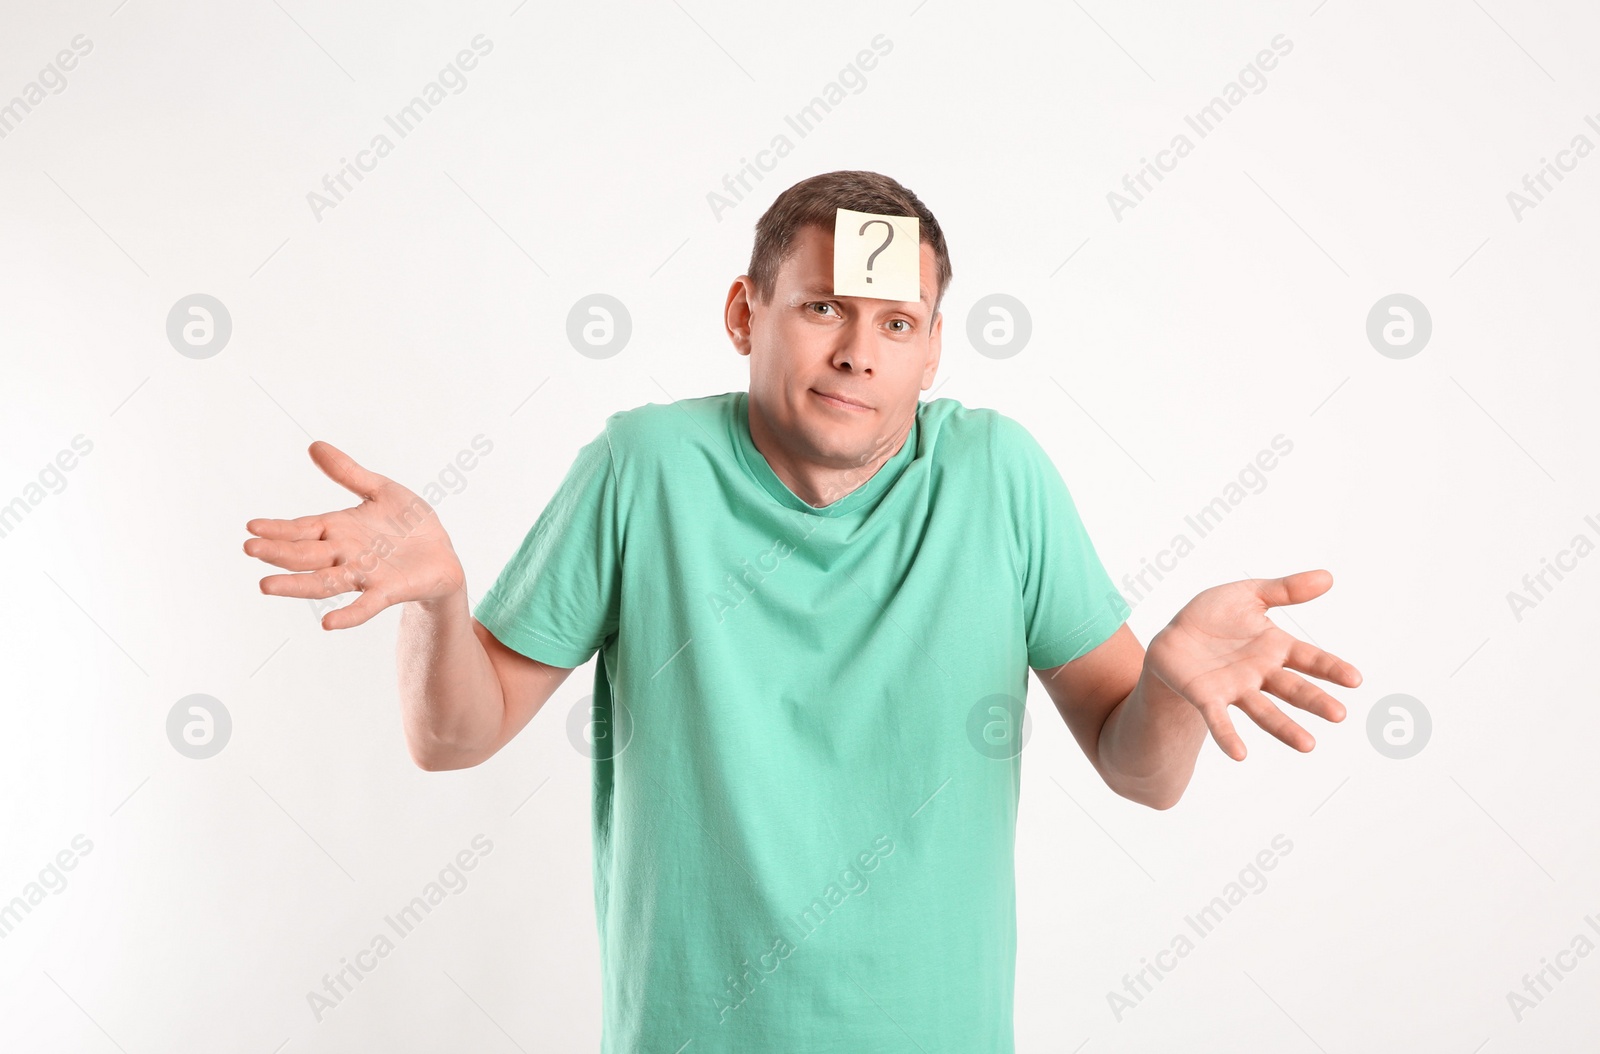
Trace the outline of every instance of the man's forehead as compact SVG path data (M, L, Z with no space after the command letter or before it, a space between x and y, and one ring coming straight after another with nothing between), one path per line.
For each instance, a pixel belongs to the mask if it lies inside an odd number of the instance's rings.
M780 267L780 272L789 272L796 282L797 288L793 296L859 300L876 298L871 297L839 296L834 292L833 251L834 231L815 225L809 225L801 230L801 242L809 242L809 252L792 252ZM920 302L932 309L933 297L928 279L937 262L931 243L919 239L918 250L919 292ZM885 299L884 303L904 303Z
M876 298L845 296L838 296L834 293L831 281L823 281L819 279L808 279L801 282L793 295L796 298L810 298L858 300L871 300ZM920 301L924 306L931 306L932 296L926 283L921 283L919 287ZM901 301L889 301L885 300L881 303L904 303Z
M835 231L820 224L805 224L797 232L797 239L779 267L779 283L786 277L793 280L796 287L790 295L792 299L807 297L859 300L875 300L880 298L842 295L833 292ZM929 277L937 267L937 258L931 242L918 237L918 285L920 302L932 310L934 297L930 289ZM884 304L910 302L883 300Z

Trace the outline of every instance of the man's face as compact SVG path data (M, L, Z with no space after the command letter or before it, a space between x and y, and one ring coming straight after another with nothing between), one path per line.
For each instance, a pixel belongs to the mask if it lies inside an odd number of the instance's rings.
M798 232L793 253L781 266L771 301L762 305L748 276L739 276L730 291L725 322L738 353L751 356L749 396L753 409L790 456L828 467L849 468L872 462L909 432L922 390L931 387L939 360L942 315L934 315L935 255L927 241L919 244L921 301L905 302L833 294L833 231L809 225ZM856 404L844 405L829 396Z

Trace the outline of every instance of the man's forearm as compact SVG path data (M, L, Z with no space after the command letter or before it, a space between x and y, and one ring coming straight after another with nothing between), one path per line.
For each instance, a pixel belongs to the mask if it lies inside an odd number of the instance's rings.
M458 768L476 764L484 750L498 737L505 717L501 685L481 641L473 630L464 590L436 603L410 602L403 604L397 651L398 683L405 736L413 759L423 768Z
M1200 748L1208 732L1204 719L1196 708L1150 673L1148 659L1132 692L1107 716L1098 739L1099 766L1108 784L1120 795L1158 809L1169 808L1179 800L1191 777Z

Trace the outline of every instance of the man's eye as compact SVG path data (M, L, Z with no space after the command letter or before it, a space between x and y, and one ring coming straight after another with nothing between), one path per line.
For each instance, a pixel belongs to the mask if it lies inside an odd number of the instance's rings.
M827 309L834 307L830 302L813 302L807 306L816 307L821 307Z
M903 319L896 319L891 321L906 327L905 329L899 330L899 332L905 332L909 330L910 326L909 322Z

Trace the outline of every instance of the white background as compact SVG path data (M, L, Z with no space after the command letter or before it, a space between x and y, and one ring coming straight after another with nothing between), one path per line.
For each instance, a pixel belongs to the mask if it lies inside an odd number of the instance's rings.
M419 490L482 433L494 447L438 509L481 596L584 444L615 409L743 388L747 370L721 330L726 289L747 264L753 222L783 188L817 172L865 167L899 178L935 211L954 263L938 396L1001 410L1028 425L1057 460L1113 579L1138 571L1279 432L1294 451L1138 605L1130 624L1144 641L1198 590L1238 578L1329 568L1334 589L1276 619L1364 670L1342 725L1300 714L1319 746L1302 756L1234 714L1251 753L1236 765L1208 741L1184 801L1162 813L1117 798L1100 783L1035 683L1019 835L1018 1051L1567 1051L1600 1032L1600 955L1584 958L1519 1022L1506 999L1600 914L1593 639L1600 559L1585 559L1519 621L1506 595L1600 516L1593 434L1597 159L1587 158L1520 220L1506 196L1600 115L1596 9L1576 2L990 3L743 5L704 0L599 5L117 1L42 6L7 0L0 42L0 105L81 33L94 48L0 143L0 347L4 356L0 503L11 502L81 432L94 447L0 544L6 684L0 754L0 903L17 895L80 833L94 848L0 944L0 1048L21 1051L584 1051L598 1048L599 986L589 850L589 763L567 741L565 715L592 687L592 664L576 672L525 732L481 768L428 774L409 762L397 718L394 609L355 631L322 632L309 602L260 595L243 523L352 504L305 456L314 437ZM481 832L494 844L469 880L318 1023L305 998ZM1137 207L1115 218L1106 197L1280 33L1294 49ZM311 192L481 32L494 49L337 207L313 216ZM1106 1000L1281 833L1294 847L1253 893L1119 1021ZM209 761L186 759L166 739L167 712L191 692L216 696L233 717L231 741ZM1415 696L1433 716L1432 741L1408 761L1382 757L1365 732L1372 705L1393 692ZM619 297L635 327L623 353L596 361L568 344L567 310L594 291ZM1000 291L1029 306L1033 338L1010 359L979 355L964 334L971 304ZM1419 355L1393 360L1367 342L1368 309L1398 291L1427 305L1434 334ZM234 334L213 358L183 357L166 338L168 310L196 291L225 303ZM803 139L784 124L881 33L893 50ZM719 219L706 195L785 131L795 148Z

